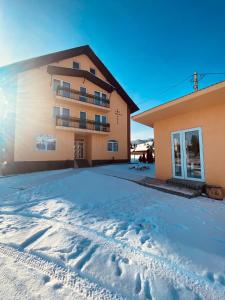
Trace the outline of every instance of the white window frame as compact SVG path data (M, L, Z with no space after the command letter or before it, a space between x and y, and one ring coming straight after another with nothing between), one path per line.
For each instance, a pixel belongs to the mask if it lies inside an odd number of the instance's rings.
M64 109L68 109L69 110L69 114L71 117L71 108L67 107L58 106L54 106L53 109L53 115L54 119L56 116L54 116L54 110L55 108L59 108L60 109L60 113L59 116L63 116L63 112L62 114L63 110Z
M54 89L54 80L56 80L60 82L60 87L63 87L63 82L67 83L71 86L70 87L71 90L72 86L71 82L67 82L67 81L55 78L53 78L52 83L52 89L55 93L56 91Z
M119 142L116 140L108 140L107 143L107 152L119 152ZM112 144L112 150L109 150L108 147L109 144ZM115 144L117 144L117 150L115 150Z
M85 102L87 102L88 95L88 91L86 87L82 85L81 85L79 89L79 92L80 92L79 96L79 100ZM84 96L85 95L81 95L81 90L80 89L83 88L86 90L86 95ZM85 97L85 101L81 100L81 97L83 97L83 100Z
M100 123L102 123L102 120L104 116L106 119L106 123L105 124L109 123L108 122L108 118L107 115L94 114L96 115L94 116L100 116Z
M99 104L103 103L103 102L108 100L108 95L104 92L99 91L95 90L94 92L94 96L95 96L95 92L99 93L100 97L100 99L98 99L94 98L94 100L95 102L96 100L95 105L97 101L99 101ZM105 99L102 97L103 93L106 97Z
M55 150L57 150L57 140L55 136L48 135L44 135L42 134L40 135L35 137L35 150L39 152L57 151ZM47 141L48 140L44 141L45 149L38 149L37 146L37 138L41 138L41 137L43 138L48 137L52 137L55 141L55 149L50 149L52 150L47 149Z

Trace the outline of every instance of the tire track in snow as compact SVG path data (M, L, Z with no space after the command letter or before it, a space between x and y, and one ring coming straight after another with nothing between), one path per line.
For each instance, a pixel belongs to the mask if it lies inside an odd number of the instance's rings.
M24 242L20 244L20 247L23 249L27 247L36 241L44 235L52 226L49 226L49 227L42 229L36 232L25 240Z
M84 226L80 225L72 225L71 230L91 240L92 240L106 251L113 253L122 257L130 260L133 264L140 265L148 269L149 274L154 277L155 275L161 278L166 280L173 285L183 286L199 295L205 299L214 300L225 300L225 290L224 286L211 282L205 278L193 272L189 271L175 263L171 262L165 258L146 252L142 250L126 244L122 241L107 237L102 234Z
M100 300L126 300L126 299L117 294L115 294L108 290L104 288L99 287L97 284L92 282L85 278L83 278L76 273L72 272L67 269L63 268L52 262L46 260L36 255L24 251L20 251L14 248L4 244L0 243L0 253L8 257L14 258L16 262L21 263L25 265L43 273L48 276L57 280L66 286L73 290L82 297L85 297L85 299Z

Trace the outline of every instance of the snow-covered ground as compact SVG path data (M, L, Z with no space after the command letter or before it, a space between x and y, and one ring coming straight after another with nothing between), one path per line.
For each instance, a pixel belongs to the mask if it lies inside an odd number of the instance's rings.
M190 200L141 186L129 180L135 180L147 175L154 176L154 166L146 171L129 170L126 164L74 170L73 169L18 175L0 179L0 299L130 299L225 299L225 202L215 201L201 197Z

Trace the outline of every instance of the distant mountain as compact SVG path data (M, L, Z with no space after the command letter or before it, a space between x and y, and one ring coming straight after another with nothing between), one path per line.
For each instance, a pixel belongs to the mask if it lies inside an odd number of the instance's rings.
M132 145L135 144L137 145L146 143L151 142L155 139L151 138L148 138L150 139L140 139L132 140L131 143Z

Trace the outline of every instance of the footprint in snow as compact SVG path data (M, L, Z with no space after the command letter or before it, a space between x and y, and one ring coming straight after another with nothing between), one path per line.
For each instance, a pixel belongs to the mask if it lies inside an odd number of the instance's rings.
M141 244L143 244L151 238L147 235L145 235L141 237L140 240Z
M150 285L148 280L145 280L144 285L144 294L146 298L146 299L151 300L152 300L151 292Z
M135 294L139 294L141 290L142 285L141 280L140 274L138 273L137 273L135 281Z
M216 277L216 279L221 285L225 286L225 277L224 277L221 275L220 275Z
M53 289L56 290L61 289L63 286L63 284L59 283L57 283L53 285Z
M45 284L49 282L50 281L50 277L46 275L46 276L43 277L43 280Z
M214 276L215 275L211 272L207 272L206 277L207 277L209 281L214 282L215 281Z
M123 258L118 256L118 258L114 253L111 257L111 262L115 265L114 274L117 276L121 276L122 274L122 269L120 265L121 263L128 264L129 264L129 259L127 258Z

